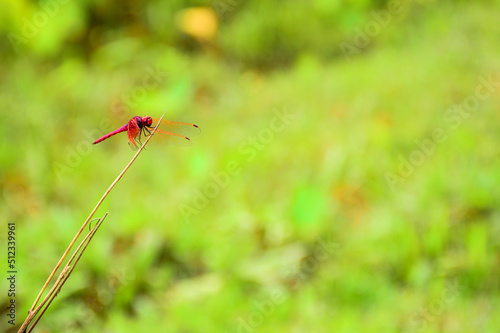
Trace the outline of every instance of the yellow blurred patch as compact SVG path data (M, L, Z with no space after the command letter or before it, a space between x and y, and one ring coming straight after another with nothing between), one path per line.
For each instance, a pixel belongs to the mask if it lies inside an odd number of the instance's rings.
M216 36L218 28L218 19L214 10L208 7L195 7L193 8L186 9L179 12L177 22L178 28L183 32L199 40L212 40Z

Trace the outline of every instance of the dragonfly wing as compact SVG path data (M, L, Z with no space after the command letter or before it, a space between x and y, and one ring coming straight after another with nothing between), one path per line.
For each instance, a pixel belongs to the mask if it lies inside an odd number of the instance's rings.
M130 146L137 148L136 140L135 140L138 135L140 132L138 125L135 119L136 118L134 118L130 120L128 124L128 132L127 130L128 137L128 141Z
M192 145L191 140L187 137L176 133L165 131L159 128L157 130L151 138L149 143L153 144L157 144L173 146L188 146Z
M193 137L197 135L201 132L198 126L190 123L170 121L168 120L162 120L160 124L159 129L160 129L166 132L179 134L180 136L189 138ZM153 117L153 122L152 127L155 127L159 120Z

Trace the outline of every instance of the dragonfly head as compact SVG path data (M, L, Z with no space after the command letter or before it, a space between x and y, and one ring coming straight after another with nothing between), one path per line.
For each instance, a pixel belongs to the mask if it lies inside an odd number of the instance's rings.
M146 116L141 119L142 121L143 126L149 126L147 127L151 126L153 121L151 117L150 116Z

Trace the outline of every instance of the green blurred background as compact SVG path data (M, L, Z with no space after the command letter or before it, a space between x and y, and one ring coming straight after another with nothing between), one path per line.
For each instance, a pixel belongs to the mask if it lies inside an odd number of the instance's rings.
M23 1L0 1L0 31L1 189L2 243L6 240L7 222L16 222L17 258L17 324L21 324L47 276L95 204L133 155L123 133L94 146L89 143L139 114L198 124L202 130L189 148L151 146L143 152L101 206L95 217L110 213L71 277L39 324L36 332L134 332L158 329L175 332L499 332L500 193L495 185L500 178L500 160L498 156L500 91L500 1L255 1L231 0L201 1ZM8 329L6 279L2 278L0 328Z

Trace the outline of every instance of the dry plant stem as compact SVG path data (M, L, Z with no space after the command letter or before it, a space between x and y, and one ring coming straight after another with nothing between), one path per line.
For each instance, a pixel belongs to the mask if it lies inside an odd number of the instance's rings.
M37 317L32 326L28 329L27 333L30 333L36 325L59 292L64 284L71 274L93 237L101 225L108 214L107 212L97 223L82 241L64 268L54 285L57 288L49 292L50 298L45 306L41 311L39 316ZM70 265L77 253L79 253L73 265L71 267ZM39 305L43 307L43 303Z
M32 326L27 332L30 332L42 316L52 301L59 292L65 282L75 267L81 256L85 250L93 236L104 220L108 214L107 212L102 218L98 219L99 220L95 227L90 231L82 241L69 260L66 264L58 278L49 292L47 296L40 304L34 313L38 313L40 309L45 303L47 300L47 304L42 311L35 321ZM74 265L70 266L75 257L79 253L80 253ZM83 247L82 251L79 250Z
M34 303L29 311L29 315L21 327L19 332L24 332L29 324L41 307L41 305L34 309L41 297L46 288L60 266L66 257L72 247L92 217L100 206L111 190L122 177L124 174L130 167L144 148L150 139L155 133L165 114L163 114L159 120L157 125L131 160L124 169L110 186L101 198L73 239L57 264L50 275L36 298ZM48 300L50 296L50 292L45 298L42 303L44 303Z

